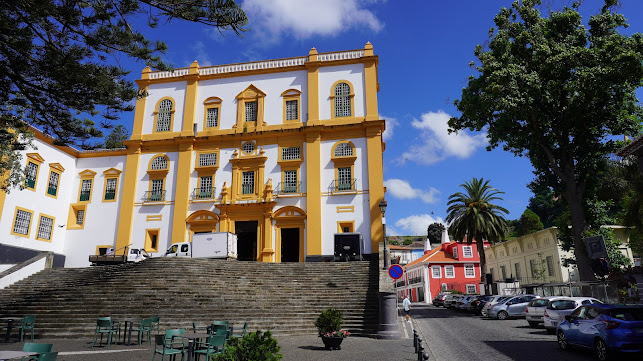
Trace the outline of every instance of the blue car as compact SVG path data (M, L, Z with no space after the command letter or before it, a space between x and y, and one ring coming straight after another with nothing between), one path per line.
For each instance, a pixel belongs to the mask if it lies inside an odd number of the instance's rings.
M561 349L566 350L571 346L579 346L592 349L597 359L602 361L610 359L616 352L643 353L643 305L631 306L604 304L593 304L579 307L569 315L565 316L565 320L560 323L556 330L558 342Z

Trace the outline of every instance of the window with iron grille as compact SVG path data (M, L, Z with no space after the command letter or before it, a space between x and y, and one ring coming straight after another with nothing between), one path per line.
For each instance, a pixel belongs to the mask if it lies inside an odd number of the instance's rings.
M48 191L47 191L49 195L56 196L57 192L57 189L59 181L59 174L55 172L50 172L50 174L48 186Z
M26 168L26 172L25 187L28 188L34 188L35 186L36 176L37 178L38 165L32 162L28 162L28 164Z
M208 176L204 177L201 177L200 180L200 191L203 192L210 192L212 185L212 176Z
M172 108L173 104L171 100L165 99L160 102L158 109L156 131L159 132L170 131L171 120L172 112Z
M453 278L455 277L454 270L454 266L445 266L445 277L449 278Z
M554 276L555 274L553 263L553 258L552 256L548 256L547 255L546 260L548 271L548 275L550 276Z
M537 277L537 273L535 261L536 260L532 259L528 262L530 263L531 273L532 277L535 278Z
M151 190L153 194L159 194L161 193L163 189L163 185L164 181L163 179L154 179L153 181L152 179Z
M441 278L441 270L440 266L433 266L431 267L432 273L432 278Z
M282 160L293 160L300 159L300 147L286 147L282 148Z
M258 104L257 100L252 102L246 102L245 105L245 120L246 122L250 122L257 121Z
M218 125L219 108L209 108L207 109L206 122L206 127L217 127Z
M252 142L245 142L242 147L243 152L249 154L253 153L255 149L255 144Z
M500 268L503 282L507 277L506 272L506 267L503 265L500 266Z
M249 172L243 172L242 177L242 194L253 194L254 192L254 184L255 172L251 171Z
M299 118L298 115L298 100L289 100L287 101L286 102L286 120L296 120Z
M521 268L519 263L515 263L515 270L516 278L520 279L521 277Z
M335 151L334 153L335 157L352 156L353 156L353 150L352 146L348 143L341 143L336 146Z
M475 277L475 270L473 265L466 265L464 266L465 272L465 277L472 278L470 277Z
M216 165L217 161L217 153L202 153L204 154L199 154L199 166L202 167L208 166L212 166Z
M297 171L295 170L286 170L288 171L284 171L284 187L283 189L284 193L296 193L297 191Z
M167 169L168 167L166 158L162 156L158 156L152 160L151 167L152 171L153 170Z
M335 117L346 117L351 116L350 91L350 86L346 83L340 83L336 85L334 93L335 97Z
M466 290L467 294L475 294L477 293L477 289L476 285L471 284L467 284L466 286Z
M105 197L106 200L110 200L115 198L116 188L116 178L109 178L106 180Z
M51 235L53 223L53 219L45 216L41 216L39 224L38 235L37 233L37 238L48 240L52 239L51 238Z
M83 179L81 185L81 190L79 200L82 201L88 201L90 198L91 192L92 180L90 179Z
M352 179L351 170L350 166L345 168L338 168L338 189L341 190L346 190L351 189L352 185Z
M472 246L463 246L463 257L469 258L473 257L472 248Z
M77 210L76 217L76 223L77 225L81 225L84 223L84 219L85 211L83 210Z
M18 234L27 235L29 232L30 223L31 219L31 213L18 209L16 213L16 216L14 224L13 232Z

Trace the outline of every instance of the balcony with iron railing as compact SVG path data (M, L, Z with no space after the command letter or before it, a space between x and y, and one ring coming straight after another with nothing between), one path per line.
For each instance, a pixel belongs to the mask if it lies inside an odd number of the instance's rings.
M90 191L82 191L80 192L79 201L89 201L91 193Z
M356 192L356 180L358 179L352 178L354 179L336 180L335 180L331 183L330 188L331 193L341 193L348 192L346 193Z
M277 196L290 195L295 195L300 194L302 193L301 189L302 183L301 181L297 182L280 182L277 186L273 193Z
M157 191L146 191L144 194L143 200L146 202L160 202L165 201L165 197L166 191L164 190L161 190Z
M253 184L242 184L242 194L246 195L247 194L254 194L255 192L255 185Z
M35 179L30 178L26 178L25 181L24 187L27 188L32 188L32 190L35 186Z
M191 197L193 200L196 199L212 199L216 198L216 188L214 187L204 187L202 188L194 188L193 193L192 191Z
M422 283L422 278L420 277L413 277L415 278L410 278L409 280L409 284L413 284Z
M402 287L406 285L404 280L400 280L396 282L396 287Z
M115 198L116 191L114 190L107 190L105 194L105 200L114 200Z

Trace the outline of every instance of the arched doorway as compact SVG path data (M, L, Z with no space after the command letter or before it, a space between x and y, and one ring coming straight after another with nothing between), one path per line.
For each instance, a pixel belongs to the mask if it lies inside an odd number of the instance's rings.
M276 253L275 262L304 262L304 241L305 221L307 216L305 212L300 208L292 206L288 206L278 209L272 217L275 221L276 233Z
M189 216L186 221L187 227L189 231L189 236L190 242L192 239L192 235L196 233L202 233L217 232L217 226L219 222L219 216L211 211L205 210L196 211Z

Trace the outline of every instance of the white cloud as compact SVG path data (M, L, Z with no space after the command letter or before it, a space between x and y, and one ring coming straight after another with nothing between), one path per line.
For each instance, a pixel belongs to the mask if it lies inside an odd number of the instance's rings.
M447 158L452 157L463 159L470 157L476 150L488 144L487 133L483 132L476 134L469 133L465 131L449 134L447 122L451 116L443 111L431 112L422 114L421 120L414 119L411 125L420 131L419 144L411 145L408 150L395 160L399 164L403 164L410 160L423 165L430 165L441 161Z
M267 39L273 39L284 33L288 33L298 39L306 39L315 36L335 36L352 28L366 27L372 31L378 32L384 26L370 10L366 9L364 5L373 3L373 1L353 0L274 0L270 1L262 0L245 0L241 6L247 15L255 33L263 32Z
M413 188L408 181L399 179L390 179L384 181L384 185L387 189L387 193L398 199L419 199L423 202L429 204L437 202L437 195L441 192L431 186L428 191Z
M396 119L391 117L387 117L383 115L380 115L380 119L385 119L386 124L386 128L382 135L384 141L387 141L392 138L394 132L394 128L400 123Z
M192 52L196 58L189 60L188 64L191 64L195 60L198 62L200 67L205 67L213 65L212 61L210 61L206 45L201 41L196 41L191 47Z
M426 236L428 227L431 224L436 222L445 224L441 217L434 218L434 217L428 214L419 214L417 215L413 215L399 220L394 223L394 227L390 232L388 227L387 230L387 235L396 235L419 236Z

